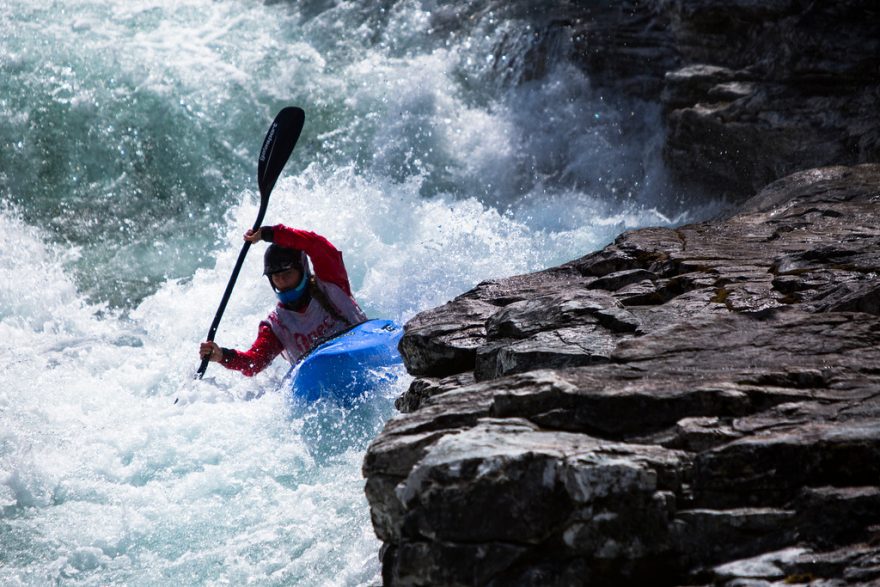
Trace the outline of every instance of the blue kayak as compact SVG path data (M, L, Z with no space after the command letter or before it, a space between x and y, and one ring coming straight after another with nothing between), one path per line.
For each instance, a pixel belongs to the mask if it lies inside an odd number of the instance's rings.
M333 399L347 405L375 386L389 372L387 368L399 365L403 362L397 347L404 329L392 321L375 319L367 321L321 344L293 367L287 375L293 397L312 402L321 398Z

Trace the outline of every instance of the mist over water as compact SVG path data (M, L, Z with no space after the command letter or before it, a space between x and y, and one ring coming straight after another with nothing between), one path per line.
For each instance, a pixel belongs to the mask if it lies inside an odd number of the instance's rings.
M558 53L537 64L532 51L535 26L525 4L402 2L393 3L128 0L124 2L9 0L0 7L0 542L0 583L7 585L209 584L352 585L376 583L380 564L359 471L364 449L393 411L393 399L408 386L407 375L349 411L331 405L293 406L278 388L287 366L280 360L252 380L212 364L204 380L193 382L197 344L204 337L240 248L242 234L257 216L256 160L265 129L279 108L296 104L307 111L304 133L271 199L266 221L319 231L343 250L355 294L369 316L404 321L418 311L443 303L482 280L540 269L597 250L626 228L681 222L702 213L686 210L666 186L659 157L660 131L650 107L617 102L593 89L585 76L564 58L565 44L549 43ZM222 346L246 347L275 301L261 274L259 245L243 268L216 339Z

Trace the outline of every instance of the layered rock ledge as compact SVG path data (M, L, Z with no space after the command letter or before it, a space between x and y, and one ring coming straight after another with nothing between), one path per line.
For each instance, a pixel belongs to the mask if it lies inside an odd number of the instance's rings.
M626 232L602 251L538 273L485 282L441 307L420 314L408 323L401 347L408 369L418 377L397 404L402 413L391 419L367 452L363 468L375 532L383 542L383 578L387 584L412 585L844 585L880 582L880 224L880 165L811 169L770 184L727 220Z

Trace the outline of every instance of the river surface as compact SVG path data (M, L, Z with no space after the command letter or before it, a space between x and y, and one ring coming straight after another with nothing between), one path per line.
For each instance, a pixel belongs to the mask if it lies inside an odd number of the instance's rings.
M291 403L279 385L287 367L281 359L252 379L211 364L204 380L194 381L198 342L204 338L241 245L241 235L257 215L256 161L263 136L274 114L286 105L299 105L307 114L302 138L272 195L265 224L283 223L320 232L343 250L355 294L369 316L405 320L486 280L555 265L598 249L628 227L677 224L696 216L664 186L658 113L644 105L623 103L602 95L567 58L565 42L548 42L534 51L541 17L514 3L191 0L3 0L0 14L0 585L365 585L379 583L378 541L373 534L359 467L367 444L394 412L393 400L409 383L405 373L395 385L378 386L355 408ZM275 300L261 273L262 244L249 255L216 337L221 346L247 347Z

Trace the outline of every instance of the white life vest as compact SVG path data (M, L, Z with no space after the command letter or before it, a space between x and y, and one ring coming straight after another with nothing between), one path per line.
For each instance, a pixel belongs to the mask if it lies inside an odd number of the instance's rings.
M267 319L272 330L283 346L282 355L293 365L314 347L328 339L350 328L367 320L366 316L352 297L335 284L323 282L316 279L316 285L325 295L328 301L343 319L339 319L326 309L312 296L304 312L290 310L279 304Z

